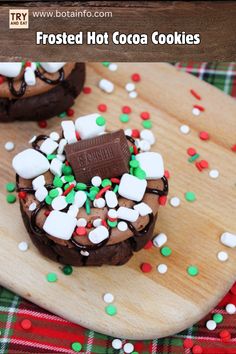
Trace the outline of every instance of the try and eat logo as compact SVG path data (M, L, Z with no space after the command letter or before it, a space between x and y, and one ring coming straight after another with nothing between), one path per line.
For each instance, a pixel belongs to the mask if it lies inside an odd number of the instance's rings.
M12 29L28 29L29 27L29 16L28 9L10 9L9 12L9 28Z

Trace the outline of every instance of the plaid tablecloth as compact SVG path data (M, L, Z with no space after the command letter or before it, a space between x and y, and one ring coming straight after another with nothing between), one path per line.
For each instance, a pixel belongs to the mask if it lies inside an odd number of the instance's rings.
M93 353L122 354L124 350L114 350L111 345L113 338L95 332L77 325L73 324L50 313L27 301L0 286L0 353L5 354L52 353L64 353L69 354L75 353L71 348L72 342L79 342L83 345L81 353L91 354ZM133 343L135 351L141 354L158 353L166 354L169 353L183 353L190 354L192 350L184 348L183 343L184 339L191 338L195 345L200 345L203 349L203 353L216 354L227 353L236 354L236 315L228 315L224 309L226 303L234 303L236 306L236 284L229 293L221 302L208 316L192 327L183 332L167 338L143 341L128 341ZM231 96L236 97L236 63L175 63L174 65L179 69L188 72L217 87ZM213 313L221 313L225 317L222 323L218 325L216 330L210 332L205 325L206 321L212 318ZM231 339L226 342L222 342L219 335L220 332L226 329L231 333ZM23 319L29 319L33 326L28 330L22 329L21 322Z

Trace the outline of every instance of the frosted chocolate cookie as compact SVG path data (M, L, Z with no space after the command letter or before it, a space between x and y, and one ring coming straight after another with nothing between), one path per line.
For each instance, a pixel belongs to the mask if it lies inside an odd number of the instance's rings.
M85 78L85 64L81 63L31 62L0 62L0 122L10 122L16 120L33 120L37 121L43 119L47 119L65 111L73 105L75 99L82 90Z
M96 113L78 118L74 121L63 121L61 135L53 131L49 136L41 135L34 139L31 148L23 151L14 157L12 164L16 174L17 186L22 216L26 227L33 242L42 254L58 262L77 266L120 265L125 263L132 257L133 253L142 249L153 236L153 231L157 217L159 206L165 204L168 192L168 182L164 175L163 158L158 152L141 151L138 140L125 135L124 131L105 132L106 123L103 117Z

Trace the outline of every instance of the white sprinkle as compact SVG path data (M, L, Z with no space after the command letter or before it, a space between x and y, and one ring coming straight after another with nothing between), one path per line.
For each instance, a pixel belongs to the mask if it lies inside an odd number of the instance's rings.
M35 210L37 206L35 202L32 202L29 206L29 211L34 211Z
M116 71L118 69L118 65L115 63L110 63L108 67L109 70L112 71Z
M213 320L208 320L206 323L206 325L207 329L211 331L215 330L217 325L215 321Z
M89 252L87 251L85 251L81 250L80 253L83 257L84 256L88 257L89 256Z
M33 143L36 139L37 138L36 135L32 137L28 142L29 144Z
M108 217L114 219L118 218L117 217L117 211L114 209L109 209L108 213Z
M80 227L85 227L87 224L87 222L85 218L79 218L77 221L77 226Z
M60 135L56 132L51 132L50 134L50 138L55 141L58 141L60 139Z
M113 302L114 301L114 297L113 294L109 293L107 293L103 295L103 298L104 302L109 304Z
M161 274L165 274L167 272L168 268L169 267L165 264L159 264L157 267L157 271Z
M213 179L217 179L219 176L219 171L217 169L213 169L209 171L209 176Z
M126 343L123 348L124 352L124 353L129 354L133 352L134 350L134 345L131 343Z
M198 108L194 107L192 110L192 114L195 116L199 116L201 112Z
M132 135L132 130L128 128L129 129L127 129L123 132L125 132L125 135L130 136Z
M25 241L23 241L18 244L18 249L23 252L27 251L29 247L27 242Z
M129 93L129 97L132 98L136 98L138 95L137 91L133 91Z
M167 237L166 234L162 233L158 234L157 237L156 235L152 241L155 247L159 247L159 248L163 246L167 241Z
M102 222L102 219L100 218L98 218L93 221L93 226L96 227L100 226Z
M95 199L93 203L94 207L99 208L101 209L105 207L106 203L104 198L97 198L99 199Z
M7 151L11 151L15 148L15 144L13 142L9 141L5 143L5 146L4 146Z
M228 314L235 314L236 312L236 306L234 304L230 303L228 304L227 304L225 309Z
M140 147L141 151L145 151L145 152L150 150L151 148L151 144L146 140L141 140L139 144L139 149Z
M91 181L92 185L96 187L99 187L101 185L102 181L102 179L98 176L94 176Z
M135 90L136 87L134 83L127 83L125 87L125 88L127 92L131 92Z
M122 221L118 223L117 227L119 231L123 232L127 230L128 228L128 226L126 222Z
M219 261L223 262L227 261L229 257L227 252L223 251L219 251L221 252L218 252L217 257Z
M107 93L112 93L114 90L114 84L110 81L105 79L101 79L99 82L99 88Z
M113 349L120 350L122 347L122 341L119 339L115 339L112 341L112 345Z
M172 197L169 202L172 207L178 207L179 206L181 202L179 198L177 197Z
M187 125L181 125L179 129L182 134L189 134L190 130L190 127Z

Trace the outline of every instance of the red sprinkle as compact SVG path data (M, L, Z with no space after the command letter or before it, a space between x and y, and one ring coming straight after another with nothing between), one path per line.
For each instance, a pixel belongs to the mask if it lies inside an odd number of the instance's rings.
M220 337L223 342L226 342L230 340L231 338L231 333L227 330L222 330L219 334Z
M77 227L76 230L76 234L79 236L86 236L87 234L86 228L84 227Z
M202 171L202 168L199 162L196 162L195 165L200 172Z
M161 206L165 206L167 201L167 196L160 196L158 199L159 205Z
M232 151L235 152L236 152L236 144L234 144L231 148Z
M30 320L26 319L25 319L20 322L22 323L20 323L22 328L26 330L29 330L32 326L32 324Z
M45 120L42 120L38 121L38 126L41 128L46 128L47 126L47 121Z
M91 229L93 225L91 224L93 223L88 222L90 223L87 223L86 227L90 229Z
M75 132L76 138L77 140L81 140L81 139L80 135L78 131Z
M149 249L153 247L153 244L151 240L150 240L145 244L144 249Z
M0 84L3 84L4 80L5 81L3 76L0 75Z
M141 137L140 136L140 133L138 129L132 129L132 132L131 136L136 139L137 138Z
M137 73L133 73L135 74L132 74L131 79L135 82L139 82L141 80L141 76Z
M198 109L203 112L204 110L205 112L205 108L199 105L194 105L193 107Z
M97 194L95 198L98 199L108 190L112 187L109 185L105 187L100 190Z
M68 117L70 117L74 115L74 110L71 108L69 108L66 112Z
M192 89L191 88L190 92L196 99L201 100L201 97L197 92Z
M92 91L91 87L84 87L83 89L83 93L86 94L90 94Z
M121 183L120 182L120 179L116 178L112 178L110 179L112 183L117 184Z
M207 161L205 160L201 160L199 163L202 169L203 168L208 168L209 165Z
M164 175L168 180L170 178L170 174L168 170L165 170Z
M150 263L142 263L140 267L142 271L142 272L147 273L151 272L152 271L152 267Z
M50 213L49 209L48 211L47 209L44 213L45 216L48 217Z
M203 352L203 348L199 345L194 345L192 349L192 353L195 354L202 354Z
M19 200L20 199L25 199L27 195L28 194L24 191L22 191L18 193Z
M191 349L193 347L193 343L192 339L188 338L186 338L183 343L184 348L187 349Z
M129 106L123 106L122 109L122 113L126 114L130 114L132 110L131 109Z
M133 146L133 151L134 155L137 155L138 153L138 149L136 145Z
M209 133L205 131L203 131L199 133L199 136L201 140L208 140L209 138Z
M67 196L70 192L75 186L74 184L71 184L63 193L62 195L65 196Z
M26 61L25 63L25 67L31 67L31 62L30 61Z
M100 112L106 112L107 110L107 105L105 104L99 104L98 107L97 107Z
M143 120L147 120L150 119L150 113L148 112L142 112L140 115L140 116Z
M187 149L187 152L189 156L194 156L197 152L195 148L190 147L190 148Z
M108 227L106 220L102 220L101 225L106 227L107 229Z

